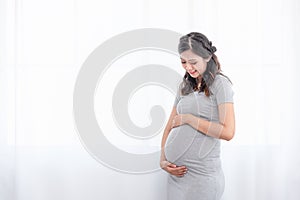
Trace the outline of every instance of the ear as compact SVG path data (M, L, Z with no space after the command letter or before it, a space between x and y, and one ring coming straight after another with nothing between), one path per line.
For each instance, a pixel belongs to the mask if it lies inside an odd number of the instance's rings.
M209 62L212 56L213 55L209 56L207 59L203 59L206 61L204 62Z

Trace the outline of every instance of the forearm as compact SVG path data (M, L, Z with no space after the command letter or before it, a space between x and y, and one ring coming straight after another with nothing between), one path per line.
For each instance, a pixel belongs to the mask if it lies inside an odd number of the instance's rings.
M229 140L232 138L232 133L227 127L220 123L212 122L199 117L197 117L191 114L187 114L186 116L185 123L189 125L195 129L203 133L212 137L220 139Z
M166 160L164 149L164 147L166 140L165 133L162 139L161 146L161 152L160 161Z
M175 115L177 115L177 111L175 106L174 106L171 113L168 121L164 130L164 131L161 143L161 156L160 160L163 161L167 160L166 159L164 149L166 141L170 132L173 127L172 126L172 121Z
M166 141L170 131L170 129L168 126L164 131L164 132L161 143L161 154L160 161L162 161L166 160L164 149Z

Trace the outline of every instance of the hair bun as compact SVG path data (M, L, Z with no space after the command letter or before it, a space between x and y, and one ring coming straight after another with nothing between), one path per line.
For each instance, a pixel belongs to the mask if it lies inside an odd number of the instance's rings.
M212 53L216 52L217 50L218 49L214 46L212 46L211 49Z

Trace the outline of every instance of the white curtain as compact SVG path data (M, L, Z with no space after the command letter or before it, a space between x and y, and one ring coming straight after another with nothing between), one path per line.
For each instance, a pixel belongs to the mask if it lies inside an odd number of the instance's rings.
M138 199L149 200L166 199L166 175L163 171L141 174L122 173L105 166L93 158L85 149L76 131L73 116L73 97L74 85L80 68L92 51L105 41L118 34L135 29L144 28L155 28L172 30L182 34L194 31L204 33L217 48L217 55L221 63L223 72L230 77L234 84L235 96L236 131L234 139L230 141L222 141L222 160L226 181L225 191L222 200L266 200L299 199L300 177L300 157L297 153L300 149L300 134L298 118L299 108L299 62L300 42L299 11L300 5L297 0L228 1L194 0L189 1L171 0L129 0L125 1L67 0L38 1L30 0L0 0L0 7L0 127L0 200L42 200L120 199ZM161 104L168 116L174 99L170 92L159 86L152 85L146 91L137 91L128 110L132 120L141 125L150 124L148 116L151 106L141 108L146 95L152 105ZM155 151L160 147L161 132L150 141L144 140L137 144L119 133L115 135L107 133L107 137L121 149L129 151ZM160 52L149 52L152 57L145 61L139 53L123 62L133 66L150 63L167 65L182 74L180 63L175 56L166 55L162 57ZM134 145L143 145L153 149L134 148ZM103 113L99 114L110 119L111 113ZM121 72L126 74L126 64ZM154 95L166 97L160 99ZM112 76L121 77L120 73Z

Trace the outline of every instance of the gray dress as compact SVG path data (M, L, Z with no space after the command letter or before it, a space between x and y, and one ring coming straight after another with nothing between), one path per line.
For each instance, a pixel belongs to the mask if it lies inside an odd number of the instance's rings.
M168 174L168 192L167 190L168 200L219 200L224 192L225 182L224 175L222 169L220 155L220 139L215 138L208 136L186 124L171 129L165 145L165 155L167 160L179 166L185 165L189 171L182 177L178 177L174 175ZM185 96L180 95L179 88L174 103L178 114L189 113L213 122L219 122L218 105L225 102L233 102L233 98L234 92L231 84L227 78L218 74L210 88L212 93L210 97L206 97L204 93L193 92Z

